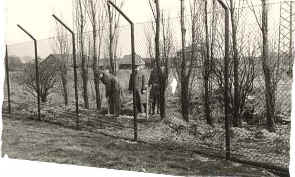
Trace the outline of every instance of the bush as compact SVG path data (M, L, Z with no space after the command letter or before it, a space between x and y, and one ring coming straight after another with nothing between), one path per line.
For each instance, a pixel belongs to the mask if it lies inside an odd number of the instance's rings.
M40 94L40 98L42 102L47 102L47 99L49 95L55 91L55 85L57 82L57 65L58 63L51 64L47 64L42 62L39 65L39 80ZM25 90L29 92L31 94L36 97L37 95L36 77L36 73L35 64L33 63L27 63L25 67L21 77L20 80L20 84L24 86Z

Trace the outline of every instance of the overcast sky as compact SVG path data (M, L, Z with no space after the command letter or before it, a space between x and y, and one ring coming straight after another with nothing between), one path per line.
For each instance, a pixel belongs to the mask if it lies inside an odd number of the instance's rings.
M51 15L55 13L60 16L62 16L62 18L66 24L72 25L72 0L6 0L6 36L7 36L6 40L8 44L22 42L29 40L16 26L16 24L20 24L30 32L36 36L36 38L45 38L53 35L53 19ZM151 14L148 4L148 0L126 0L123 9L130 18L135 22L141 22L150 20ZM180 0L162 0L161 3L162 8L169 10L173 13L177 10L179 3L172 3L172 1L178 2ZM176 16L177 12L173 15Z
M14 49L11 49L11 53L15 54L21 50L22 50L23 54L19 54L22 56L29 55L31 49L27 46L24 47L18 44L31 40L30 38L17 28L16 24L20 24L31 33L39 40L54 36L54 20L51 15L54 13L62 19L67 24L72 27L72 0L5 0L6 24L5 29L6 43L15 45ZM151 20L151 12L148 4L148 0L125 0L125 4L122 10L136 23L145 22ZM161 8L170 14L171 17L175 17L179 16L179 0L161 0ZM126 46L119 46L120 54L127 54L130 50L128 45ZM141 29L141 35L137 35L140 39L140 45L143 45L144 35L143 28ZM127 33L125 33L121 39L120 43L125 44L127 39L129 41ZM274 11L270 14L274 17L278 17L279 13L278 9ZM48 48L46 52L42 51L41 54L46 55L52 51ZM175 34L179 33L181 29L175 28ZM256 4L261 0L253 0L254 4ZM275 18L271 18L273 24L277 24L277 22L273 22ZM122 24L120 25L125 25L124 20L121 20ZM280 0L272 0L272 2L277 2ZM256 23L255 22L252 18L252 23ZM137 30L136 34L140 34ZM138 53L145 53L142 51Z

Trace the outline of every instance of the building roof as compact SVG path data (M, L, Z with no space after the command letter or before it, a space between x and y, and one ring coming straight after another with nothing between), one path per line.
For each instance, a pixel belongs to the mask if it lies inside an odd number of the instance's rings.
M129 55L125 55L123 58L119 59L118 58L118 62L121 66L122 64L127 65L131 65L132 63L132 56L131 54ZM135 55L135 65L145 65L145 63L141 56L140 56L136 54Z
M146 64L152 64L152 63L154 59L155 58L142 58L142 59L145 63Z
M66 62L67 67L68 66L72 66L73 62L72 57L72 55L58 54L50 54L50 55L45 58L47 59L42 60L41 64L42 63L44 62L48 63L59 62L63 61ZM109 59L107 58L100 58L98 62L99 62L99 66L109 66ZM87 56L86 62L88 65L88 67L91 67L92 65L92 58ZM80 57L77 57L76 60L77 60L76 62L77 66L81 65L81 61Z
M52 63L62 62L66 62L66 64L68 67L73 65L72 55L56 54L50 54L50 55L45 58L47 59L42 60L41 63L47 63L45 64ZM131 65L132 63L132 55L126 55L122 58L118 58L117 61L119 65ZM101 67L109 67L110 65L110 63L109 58L100 58L98 62L98 66ZM145 65L145 61L139 55L135 55L135 65ZM88 60L86 62L90 68L91 65L92 67L92 59L91 57L87 57ZM77 66L81 65L81 61L80 57L77 57Z
M109 67L110 65L109 58L100 58L98 62L99 62L99 66L101 67L102 66Z
M50 54L50 55L45 58L45 59L40 62L41 63L51 64L59 62L65 62L67 66L68 65L71 64L72 57L71 55L57 54Z

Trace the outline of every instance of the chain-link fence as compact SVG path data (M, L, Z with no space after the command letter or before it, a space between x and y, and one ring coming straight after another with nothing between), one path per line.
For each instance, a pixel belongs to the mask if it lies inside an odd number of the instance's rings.
M86 129L91 131L100 130L104 128L117 129L130 128L128 122L120 123L120 121L112 120L105 117L107 110L104 86L100 83L100 88L103 108L99 111L95 110L95 94L92 67L91 63L92 59L89 53L89 44L85 39L85 53L83 54L86 62L85 65L87 69L88 82L87 86L89 102L89 109L85 108L83 96L83 88L81 64L82 58L77 46L77 77L79 108L79 115L76 114L74 80L74 70L72 50L72 44L70 36L64 35L38 40L38 60L40 87L41 113L41 120L44 121L59 124L63 126L76 128L77 124L76 120L79 119L79 129ZM23 118L38 119L36 79L35 73L34 48L33 42L26 42L7 46L8 56L8 66L9 70L11 113L10 117ZM8 90L6 81L5 88L5 97L3 111L4 116L8 116ZM89 37L91 33L85 33L85 37ZM101 67L106 64L101 62ZM100 60L106 60L104 57ZM133 136L131 131L130 137Z
M290 70L293 58L281 52L283 48L282 28L280 18L280 3L269 4L269 61L272 73L273 87L275 95L275 117L276 133L266 131L265 94L264 71L262 65L262 35L260 27L261 6L253 6L245 4L236 9L237 46L239 65L238 69L239 79L239 114L242 124L238 127L232 127L234 103L234 62L232 32L230 27L229 85L229 97L231 125L230 131L231 153L233 158L257 162L262 162L282 167L287 168L289 159L290 115L291 109L291 81ZM208 14L210 53L210 66L209 72L205 72L205 57L204 53L206 40L203 7L197 16L197 41L192 40L191 16L187 15L185 19L187 26L186 41L187 57L189 58L193 43L197 46L189 88L190 92L190 121L186 122L182 120L180 96L181 87L178 73L181 50L181 31L179 18L170 18L166 16L161 22L161 32L160 47L161 58L167 58L169 62L169 70L168 85L166 91L166 117L163 122L156 113L147 120L140 114L138 128L139 139L148 142L160 142L194 151L199 150L206 153L224 156L225 150L224 103L223 99L224 79L224 11L217 5L217 10ZM78 35L76 43L78 76L79 118L82 128L86 130L106 132L125 137L132 138L133 134L132 123L132 95L128 92L131 69L130 30L129 25L117 28L117 43L113 46L115 62L117 66L117 77L123 89L125 98L120 117L115 119L107 116L108 109L104 84L100 83L100 94L102 110L96 111L96 95L93 70L93 35L92 31L83 33L83 49ZM38 40L38 51L41 100L41 120L68 126L74 127L77 116L75 112L73 61L70 36L64 34L51 38ZM21 118L30 117L36 117L37 111L34 69L34 50L32 41L18 44L12 44L7 46L10 85L11 105L12 110L11 117ZM136 64L142 65L147 83L155 57L154 44L155 27L153 22L135 23L135 42ZM97 69L102 70L110 70L108 29L104 29L96 41L98 61ZM205 115L204 77L209 73L209 92L210 114L214 122L214 126L207 125ZM3 114L7 115L7 85L5 85L5 101ZM83 72L86 73L87 84L83 85ZM174 91L174 80L178 80L175 94ZM81 68L84 59L85 63L85 71ZM84 100L86 93L88 100Z

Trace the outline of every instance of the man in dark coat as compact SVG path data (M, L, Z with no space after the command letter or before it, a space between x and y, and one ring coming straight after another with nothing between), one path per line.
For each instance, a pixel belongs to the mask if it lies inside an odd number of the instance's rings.
M113 75L109 73L103 71L99 71L99 78L105 86L105 95L108 103L108 107L110 114L114 114L115 116L119 116L120 114L121 105L124 99L124 95L123 92L122 87L119 82L117 78Z
M159 113L159 106L160 88L160 80L158 75L158 71L156 66L154 66L150 74L149 80L148 83L148 87L151 87L150 94L152 107L151 105L151 114L154 114L155 112L156 106L157 108L157 113Z
M135 70L135 95L136 103L135 103L137 110L138 113L143 113L144 109L144 105L143 104L145 99L143 94L146 89L145 86L145 76L138 66L137 66ZM129 91L132 91L133 85L132 78L133 76L131 72L130 76L129 85Z

